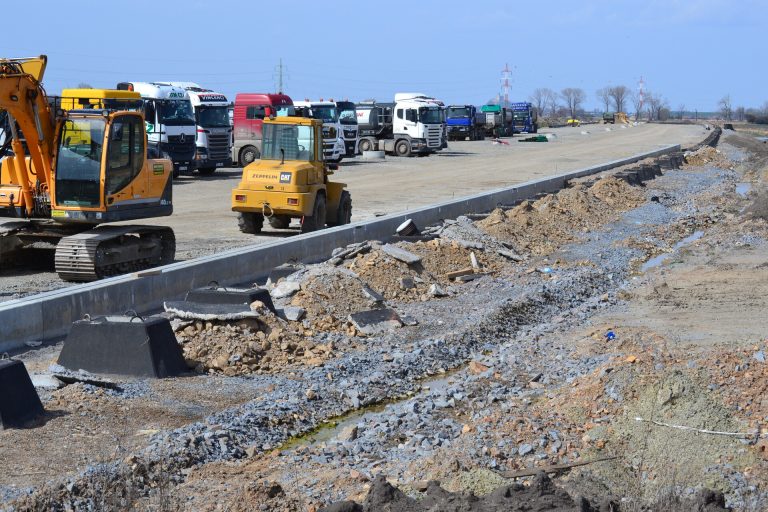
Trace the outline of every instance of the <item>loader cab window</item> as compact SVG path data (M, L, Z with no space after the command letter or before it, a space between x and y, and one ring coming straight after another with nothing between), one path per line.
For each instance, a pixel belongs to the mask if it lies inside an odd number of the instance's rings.
M263 135L262 144L263 148L261 160L283 160L283 156L286 161L293 160L312 161L315 152L313 126L270 124L265 123L263 127Z
M84 118L67 119L61 129L56 164L56 204L63 206L100 207L101 164L102 160L105 125L105 120L100 117L88 117Z
M106 178L105 187L105 195L108 196L120 191L133 181L141 171L144 163L144 135L142 130L140 117L136 116L125 115L118 118L113 122L110 131L108 145Z

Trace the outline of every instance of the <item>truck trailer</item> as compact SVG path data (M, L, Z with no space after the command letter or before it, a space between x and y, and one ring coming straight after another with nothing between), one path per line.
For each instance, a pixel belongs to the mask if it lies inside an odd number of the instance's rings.
M480 113L476 114L476 119L478 123L483 129L486 135L492 137L504 137L513 135L513 115L510 109L496 105L482 105Z
M359 147L361 151L380 150L397 156L426 155L444 148L444 116L441 102L422 93L396 93L394 103L378 104L374 101L361 102L357 105L360 130L360 138Z

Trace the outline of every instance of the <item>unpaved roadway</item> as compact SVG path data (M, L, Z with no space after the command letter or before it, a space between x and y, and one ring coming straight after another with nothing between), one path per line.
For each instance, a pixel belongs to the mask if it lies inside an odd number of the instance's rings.
M510 144L494 144L490 140L451 142L448 149L426 158L404 158L388 157L385 161L365 162L360 159L344 161L334 178L347 183L353 198L353 221L368 219L377 215L405 211L452 199L545 177L629 156L670 144L690 145L700 141L707 134L701 125L668 125L610 126L610 132L602 124L578 127L541 130L557 136L549 143L519 143L520 136L507 140ZM230 192L239 180L241 169L222 169L212 177L183 176L174 183L174 215L168 218L157 219L155 223L170 226L175 230L177 241L177 259L185 260L251 244L262 243L298 233L298 225L294 223L293 229L276 231L267 227L261 237L239 233L235 214L230 209ZM67 286L54 274L52 251L37 251L34 270L11 269L0 272L0 301Z

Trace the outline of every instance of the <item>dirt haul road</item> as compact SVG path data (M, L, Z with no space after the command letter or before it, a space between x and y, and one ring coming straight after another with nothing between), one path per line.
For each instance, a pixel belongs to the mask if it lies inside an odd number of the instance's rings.
M494 144L490 140L473 142L451 142L448 149L427 158L389 158L378 162L366 162L358 158L344 161L334 178L347 183L353 197L353 221L368 219L380 214L399 212L540 178L629 156L670 144L690 145L699 141L707 134L702 126L690 125L667 125L611 126L609 132L604 125L588 125L580 129L566 128L542 130L557 135L549 143L518 143L525 135L505 140L510 144ZM211 254L227 249L266 242L299 233L297 222L289 230L272 230L267 226L261 236L246 235L239 232L235 213L230 210L230 193L240 179L241 169L221 169L213 177L184 176L174 183L174 213L172 217L157 219L154 223L173 227L177 240L177 259L184 260ZM0 272L0 301L67 286L53 271L53 250L40 250L34 257L36 266L30 270L11 269Z

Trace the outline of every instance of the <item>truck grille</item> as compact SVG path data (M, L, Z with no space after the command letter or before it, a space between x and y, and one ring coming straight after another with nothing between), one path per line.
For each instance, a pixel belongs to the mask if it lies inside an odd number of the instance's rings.
M209 149L208 147L209 155L209 159L214 160L227 160L230 156L230 149L229 144L230 138L229 134L224 133L224 134L208 134Z
M184 143L180 142L180 136L169 136L167 143L162 144L162 149L170 155L173 161L193 161L196 150L196 146L194 136L186 136Z
M429 126L426 133L427 135L427 143L428 147L433 148L437 148L441 147L442 143L442 137L443 131L441 126Z

